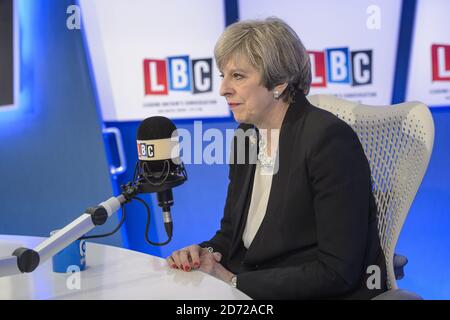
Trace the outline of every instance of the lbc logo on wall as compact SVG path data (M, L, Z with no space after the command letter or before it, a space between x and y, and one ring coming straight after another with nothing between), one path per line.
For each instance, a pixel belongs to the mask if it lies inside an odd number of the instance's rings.
M211 92L213 83L212 76L212 58L196 59L191 60L189 56L179 56L169 57L165 60L153 59L145 59L143 65L144 71L145 95L168 95L170 91L189 92L195 94Z
M438 44L434 44L431 46L432 66L432 81L450 81L450 45Z
M355 86L367 85L372 83L372 50L367 50L351 51L346 47L340 48L331 48L324 51L307 51L310 57L312 73L312 87L326 87L327 83L340 84L348 84Z

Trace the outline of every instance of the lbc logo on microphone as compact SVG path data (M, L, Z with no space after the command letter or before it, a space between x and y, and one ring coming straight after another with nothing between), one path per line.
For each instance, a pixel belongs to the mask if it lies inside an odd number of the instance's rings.
M432 81L450 81L450 45L438 44L434 44L431 46L432 66Z
M154 145L152 144L146 145L148 144L142 143L138 145L138 155L141 156L151 158L155 157L154 156Z
M311 87L326 87L327 83L344 84L350 84L353 86L367 85L372 83L372 50L349 51L349 48L344 47L342 48L331 48L324 51L307 51L310 57L312 77Z
M191 60L189 56L184 56L179 56L169 57L165 60L151 59L145 59L143 64L145 84L145 95L168 95L169 91L190 92L194 94L212 92L212 58L196 59Z

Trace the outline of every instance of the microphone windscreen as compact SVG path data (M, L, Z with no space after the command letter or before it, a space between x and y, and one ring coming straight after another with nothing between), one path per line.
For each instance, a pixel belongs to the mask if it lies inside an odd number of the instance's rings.
M172 159L172 161L177 161L180 156L180 149L178 136L176 128L172 121L165 117L159 116L155 116L143 120L139 126L137 132L137 139L138 157L140 161L147 161L156 162L156 161Z
M165 117L159 116L153 116L155 117L150 117L142 121L137 131L137 140L153 140L171 138L172 134L176 129L176 127L171 120Z
M146 119L141 122L137 131L137 141L138 162L136 166L134 176L140 185L139 189L141 193L160 192L174 187L184 182L187 178L186 172L180 156L180 149L179 138L176 127L170 119L160 116L154 116Z

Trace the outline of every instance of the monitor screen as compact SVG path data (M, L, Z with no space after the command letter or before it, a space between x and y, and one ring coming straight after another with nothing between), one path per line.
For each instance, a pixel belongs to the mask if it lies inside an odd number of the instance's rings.
M15 5L13 0L0 0L0 110L4 110L17 104L18 74L16 66L18 65L18 54L16 46L17 42L17 31L15 13Z

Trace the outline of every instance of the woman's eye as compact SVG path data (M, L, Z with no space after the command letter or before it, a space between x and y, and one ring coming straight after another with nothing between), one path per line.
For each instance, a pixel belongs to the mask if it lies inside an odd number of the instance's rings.
M233 73L232 76L234 79L239 80L245 77L241 74L237 73ZM224 75L225 74L221 73L219 75L220 78L224 79Z

